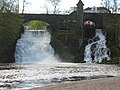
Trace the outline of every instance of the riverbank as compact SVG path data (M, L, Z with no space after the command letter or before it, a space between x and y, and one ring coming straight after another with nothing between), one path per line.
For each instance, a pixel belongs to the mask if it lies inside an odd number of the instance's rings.
M120 77L112 77L108 78L104 78L98 79L88 80L84 80L71 83L64 83L51 86L42 87L38 88L30 89L33 90L120 90Z

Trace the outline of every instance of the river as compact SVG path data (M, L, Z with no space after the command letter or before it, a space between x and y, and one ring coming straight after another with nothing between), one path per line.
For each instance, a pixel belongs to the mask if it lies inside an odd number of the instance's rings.
M15 63L4 64L0 64L0 89L5 90L22 90L29 89L37 87L41 87L45 86L50 85L61 83L70 83L74 81L86 80L91 79L102 78L107 77L120 76L120 67L116 65L108 65L96 64L70 63L60 62L58 58L55 56L54 55L54 50L51 46L50 44L51 40L51 36L50 33L44 30L28 30L30 31L25 31L25 32L18 41L16 45L15 62Z
M110 65L94 64L90 64L72 63L65 63L47 64L18 64L12 63L10 64L0 64L0 89L3 90L25 90L30 89L35 87L39 87L56 84L61 83L69 83L73 81L77 81L81 80L92 79L108 77L115 76L120 76L120 67L116 65Z

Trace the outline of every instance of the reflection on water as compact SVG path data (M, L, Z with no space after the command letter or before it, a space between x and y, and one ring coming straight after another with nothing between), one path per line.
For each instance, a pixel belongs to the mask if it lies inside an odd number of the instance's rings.
M59 83L63 82L65 83L69 82L82 80L86 79L90 79L101 78L108 76L120 76L120 67L113 65L106 65L92 64L86 65L88 64L68 63L60 63L58 64L0 64L0 89L5 90L11 89L15 90L24 89L29 89L34 87L43 86Z

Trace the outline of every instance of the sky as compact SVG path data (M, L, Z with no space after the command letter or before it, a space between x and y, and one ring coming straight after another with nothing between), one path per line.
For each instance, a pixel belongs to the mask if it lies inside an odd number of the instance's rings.
M25 7L25 13L45 13L46 9L45 11L45 7L46 3L45 0L26 0L31 3ZM59 6L60 11L63 11L71 9L69 8L72 7L76 7L76 3L77 4L79 0L61 0L61 2ZM101 0L82 0L82 1L84 4L84 8L96 6L96 7L101 6L100 2L101 4ZM24 0L20 0L20 11L21 13L22 5L22 1ZM50 10L52 10L52 6L51 6L48 4Z

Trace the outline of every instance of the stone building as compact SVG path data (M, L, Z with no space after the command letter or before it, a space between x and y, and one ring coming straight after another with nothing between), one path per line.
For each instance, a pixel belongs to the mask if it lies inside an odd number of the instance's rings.
M104 7L97 7L93 6L95 7L89 7L85 9L84 8L84 13L110 13L112 12L108 9Z

